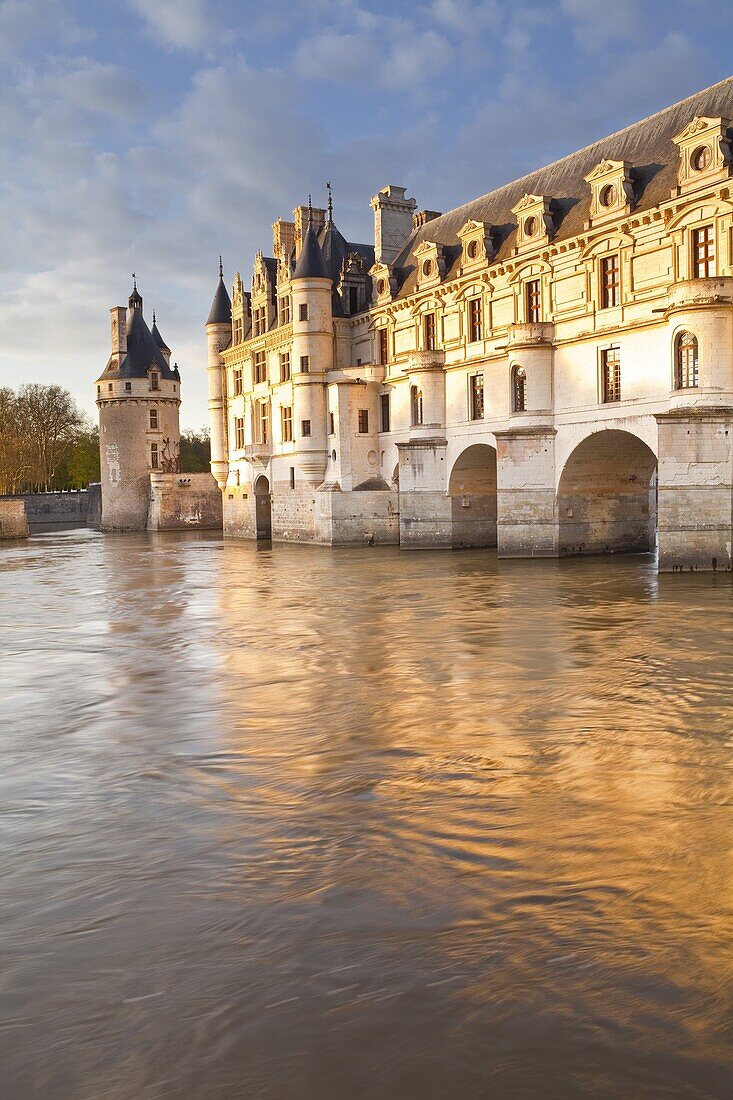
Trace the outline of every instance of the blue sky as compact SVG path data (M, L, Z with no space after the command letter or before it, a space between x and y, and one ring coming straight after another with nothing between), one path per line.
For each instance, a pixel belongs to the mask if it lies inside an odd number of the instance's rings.
M350 239L372 239L371 195L387 182L407 186L421 208L447 210L730 75L728 34L731 0L517 0L435 0L384 3L365 0L244 0L0 0L0 386L32 381L62 383L93 414L93 384L108 356L108 308L127 299L131 271L136 270L148 317L155 306L160 327L183 371L182 423L194 427L206 423L205 324L221 250L229 281L237 268L249 279L254 250L271 251L271 222L308 198L323 202L326 179L334 186L336 221Z

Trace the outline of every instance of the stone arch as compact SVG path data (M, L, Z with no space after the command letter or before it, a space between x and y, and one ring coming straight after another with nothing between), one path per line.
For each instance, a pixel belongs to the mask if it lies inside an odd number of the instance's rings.
M272 533L271 504L270 484L268 478L263 474L259 474L254 483L254 487L256 522L256 537L258 541L270 541Z
M448 494L451 499L452 543L454 548L469 547L492 547L497 545L497 453L494 447L481 443L468 446L457 458L451 470L448 486Z
M560 555L630 552L653 552L656 544L656 510L657 458L651 448L639 437L625 430L605 429L590 435L580 442L569 455L561 474L557 491L558 549Z

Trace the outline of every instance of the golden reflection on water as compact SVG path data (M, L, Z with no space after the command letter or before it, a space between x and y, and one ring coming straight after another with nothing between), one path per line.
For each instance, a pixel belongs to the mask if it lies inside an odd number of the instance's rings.
M74 535L41 539L0 553L0 819L3 823L0 968L1 1046L11 1098L265 1097L280 1100L406 1098L728 1097L731 1060L731 711L733 636L729 577L657 577L648 558L551 562L497 562L495 555L264 548L207 538Z

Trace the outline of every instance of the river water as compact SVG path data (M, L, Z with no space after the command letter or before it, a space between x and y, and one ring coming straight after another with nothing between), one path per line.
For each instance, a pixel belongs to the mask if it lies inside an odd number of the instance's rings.
M3 1100L230 1100L423 1100L730 1097L733 1065L733 628L731 579L720 575L658 577L648 557L499 563L493 552L433 553L258 546L202 536L110 536L78 531L0 547L0 1047Z

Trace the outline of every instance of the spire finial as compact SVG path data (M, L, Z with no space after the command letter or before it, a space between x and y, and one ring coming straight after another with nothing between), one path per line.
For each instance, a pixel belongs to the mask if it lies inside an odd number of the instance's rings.
M329 223L333 223L333 205L332 186L329 180L326 185L328 196L328 219Z
M134 272L132 273L133 283L133 290L137 291L136 278L136 273Z
M312 224L312 197L310 192L308 195L308 225L311 226Z
M154 308L153 310L152 317L152 321L155 326L156 323L156 313Z
M220 278L223 278L223 263L222 256L220 253L219 260L219 272Z

